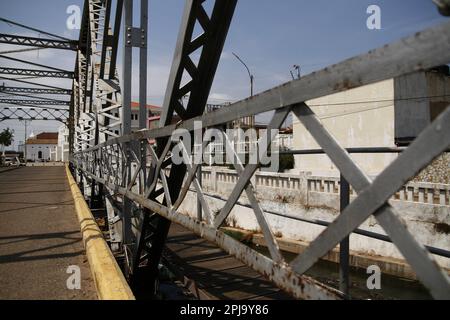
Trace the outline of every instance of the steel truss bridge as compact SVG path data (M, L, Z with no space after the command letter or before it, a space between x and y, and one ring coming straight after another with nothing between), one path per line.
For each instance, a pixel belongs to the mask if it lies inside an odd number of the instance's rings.
M450 108L446 109L399 157L374 180L370 179L351 158L349 154L326 129L305 101L448 63L450 59L450 22L427 29L402 40L345 61L209 113L204 112L227 34L235 11L237 0L186 0L159 127L152 130L146 130L148 16L148 0L139 0L140 8L133 8L133 0L85 0L80 37L76 43L0 35L0 42L76 50L76 58L71 95L69 123L71 164L78 183L93 208L105 202L112 250L124 259L124 274L134 289L144 286L154 289L158 273L158 266L171 223L177 223L212 242L265 276L294 297L305 299L344 299L345 293L304 275L318 260L339 244L344 249L349 236L371 215L375 218L414 270L418 278L435 299L450 299L450 282L448 276L438 265L430 253L405 226L401 215L387 201L408 181L446 150L450 144ZM173 130L182 129L194 132L194 121L200 121L208 128L269 111L275 111L268 128L279 129L289 114L295 114L338 168L345 180L359 194L324 231L296 258L288 263L283 257L270 225L256 196L251 179L260 166L253 163L245 166L238 162L235 166L239 179L220 212L211 212L198 175L199 165L191 163L193 148L182 148L185 164L172 163L173 149L178 146L171 141ZM265 256L225 234L221 228L243 192L247 196L263 234L270 256ZM131 133L131 90L133 75L139 79L140 131ZM178 211L191 186L195 189L203 210L202 214L188 216ZM123 69L120 77L117 68L120 32L123 36ZM133 49L139 50L139 68L132 74ZM259 140L267 150L273 138L269 132ZM202 33L197 37L193 37L195 24L201 25ZM134 11L140 11L139 25L133 22ZM211 2L212 10L209 15L204 6L205 2ZM191 58L194 51L200 54L196 62ZM188 74L190 81L183 83L183 74ZM149 140L156 140L156 148L150 145ZM173 125L175 114L181 121ZM188 96L184 104L179 101Z

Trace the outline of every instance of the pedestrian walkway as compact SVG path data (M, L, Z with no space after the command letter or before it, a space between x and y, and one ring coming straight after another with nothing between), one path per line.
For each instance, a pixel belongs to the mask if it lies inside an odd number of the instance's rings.
M70 189L68 184L64 167L23 167L10 171L0 172L0 299L85 299L89 300L97 298L95 287L84 251L80 233L80 226L78 222ZM79 266L81 273L81 290L68 290L67 285L67 279L72 275L67 273L68 266Z

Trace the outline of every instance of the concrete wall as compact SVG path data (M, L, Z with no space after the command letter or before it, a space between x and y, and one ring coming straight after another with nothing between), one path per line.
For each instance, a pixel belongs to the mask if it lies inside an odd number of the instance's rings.
M396 78L339 93L313 100L307 102L316 113L324 125L343 147L391 147L407 145L415 139L450 103L450 77L442 72L429 71L410 74ZM326 155L302 155L296 157L296 171L310 171L316 174L337 175L336 168ZM367 174L378 174L396 158L396 154L355 154L351 156ZM295 116L293 121L294 137L293 149L314 149L319 147L315 141Z
M406 145L411 142L447 107L450 102L450 77L442 72L430 71L410 74L402 76L395 79L395 122L396 140L399 145L405 144Z
M394 82L392 79L381 82L316 99L307 102L316 113L325 127L340 143L344 147L395 147L394 116ZM295 171L309 171L314 174L337 175L338 171L327 155L297 155ZM397 155L389 154L368 155L352 155L360 167L368 174L376 174L395 159ZM315 149L320 148L314 139L294 115L293 120L293 128L294 132L293 149ZM369 103L366 101L374 101Z
M265 212L272 212L304 219L313 220L333 221L339 213L339 182L337 178L313 176L306 174L295 175L266 173L258 172L253 178L253 184L256 190L257 196ZM409 183L392 197L391 203L404 220L408 228L420 243L448 250L450 250L450 238L448 234L448 229L450 225L450 185L422 183ZM203 181L203 189L208 195L217 197L206 197L212 212L218 212L224 205L237 181L237 176L234 171L214 168L204 168L202 177ZM290 218L267 213L266 216L273 231L285 239L296 240L308 243L317 237L324 227L314 224L298 221ZM377 256L390 259L403 260L402 256L393 244L359 235L351 234L351 250L365 256ZM227 225L245 230L261 232L252 209L246 207L249 203L244 194L239 200L241 205L236 206L227 220ZM197 202L195 192L190 192L179 210L195 217L197 212L196 206ZM361 229L382 234L386 233L372 216L359 227ZM443 266L450 269L450 259L437 257L438 262ZM355 195L353 191L350 199L354 199Z
M423 72L405 75L394 79L394 88L395 92L394 96L397 101L395 103L395 137L399 145L407 145L417 137L430 122L429 101L426 99L412 99L410 98L424 97L428 97L427 82L427 75Z

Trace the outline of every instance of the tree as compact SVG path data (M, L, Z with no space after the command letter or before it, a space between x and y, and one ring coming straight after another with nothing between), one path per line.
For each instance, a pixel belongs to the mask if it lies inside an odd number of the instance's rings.
M0 145L3 145L3 157L5 154L5 149L12 144L14 136L14 130L12 130L8 128L7 128L0 132Z

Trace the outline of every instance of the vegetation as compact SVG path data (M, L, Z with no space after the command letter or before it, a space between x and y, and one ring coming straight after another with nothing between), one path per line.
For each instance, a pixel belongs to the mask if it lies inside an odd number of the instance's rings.
M285 172L286 170L290 170L295 168L295 159L294 155L290 154L282 154L280 155L279 164L279 172Z
M3 154L4 156L5 152L6 147L10 146L14 140L13 141L14 135L14 130L12 130L8 128L7 128L0 132L0 145L4 146L3 147Z

